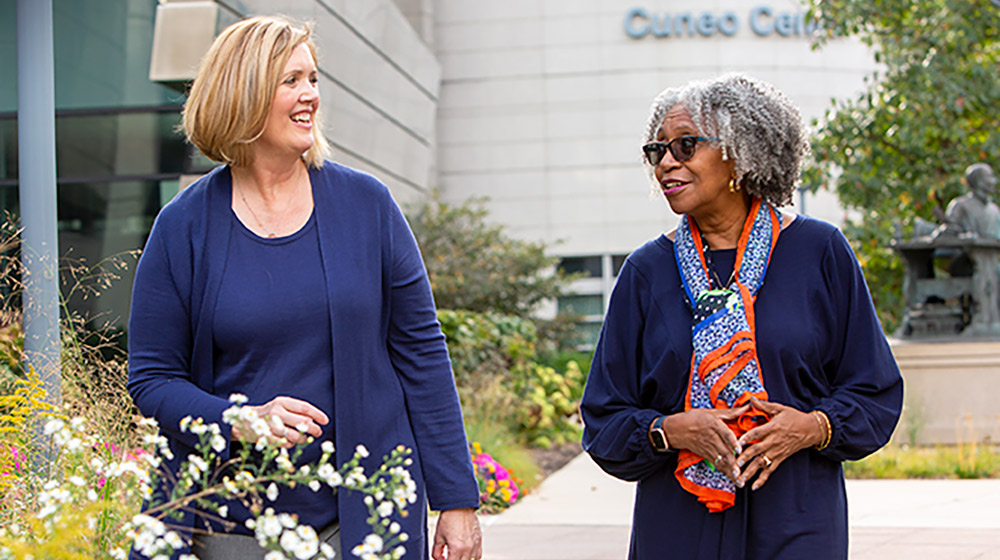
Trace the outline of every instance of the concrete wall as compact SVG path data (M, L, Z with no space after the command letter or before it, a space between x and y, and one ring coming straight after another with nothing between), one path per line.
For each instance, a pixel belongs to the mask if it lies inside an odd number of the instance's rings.
M896 443L949 444L992 441L1000 442L1000 406L996 403L1000 391L1000 342L909 343L896 340L891 346L904 379L905 387L904 412L893 438Z
M438 122L440 134L439 165L442 193L454 202L474 195L489 196L491 218L508 226L513 235L550 242L565 241L555 249L561 255L623 254L677 223L660 196L651 198L649 183L640 163L639 142L652 98L666 87L739 69L775 84L799 104L807 118L821 116L833 97L844 97L859 91L875 64L865 48L857 42L838 42L816 52L805 36L757 35L747 21L755 4L739 0L668 0L640 5L633 0L514 0L490 3L436 0L436 48L443 72ZM645 6L651 17L689 13L693 15L734 13L739 29L730 37L721 33L632 38L625 32L626 14L638 5ZM832 195L824 194L809 200L809 213L838 223L843 215ZM793 0L759 0L772 14L757 19L762 26L774 26L780 14L799 12L800 4ZM634 27L642 25L642 18L629 22Z

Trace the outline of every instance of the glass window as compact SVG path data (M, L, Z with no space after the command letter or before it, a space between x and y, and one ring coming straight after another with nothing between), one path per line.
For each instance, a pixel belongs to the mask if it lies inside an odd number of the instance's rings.
M596 278L602 277L602 270L603 268L601 256L588 256L584 257L568 257L560 259L559 269L568 274L584 273L585 277Z
M126 328L132 282L136 263L136 258L125 255L144 246L154 219L160 208L161 181L122 181L118 182L59 184L58 207L59 252L63 257L63 283L64 297L76 282L68 267L92 267L104 259L116 256L124 257L127 268L113 271L118 275L97 294L93 290L99 286L92 282L84 289L77 289L68 303L71 309L89 320L104 323L112 321L119 330Z
M90 115L71 115L61 116L56 120L57 146L57 170L60 177L107 178L119 175L135 175L168 173L179 174L183 172L186 149L183 136L174 130L180 121L179 107L175 112L152 112Z
M581 348L589 349L593 349L598 341L602 325L602 322L583 322L578 325L578 331L580 335L581 343Z
M603 306L603 297L599 294L593 295L573 295L560 297L558 301L558 308L559 312L567 312L584 316L602 316L604 311Z
M157 1L147 0L103 0L99 1L53 0L54 79L56 109L65 109L151 106L182 103L183 95L167 86L149 81L149 68ZM0 2L0 72L5 77L17 76L16 35L16 2ZM0 80L0 113L16 111L17 88L15 79Z
M17 131L16 120L12 118L0 118L0 181L12 179L16 179L17 175L18 158L17 145Z
M626 253L622 255L612 255L612 264L613 276L616 277L618 276L623 265L628 256Z

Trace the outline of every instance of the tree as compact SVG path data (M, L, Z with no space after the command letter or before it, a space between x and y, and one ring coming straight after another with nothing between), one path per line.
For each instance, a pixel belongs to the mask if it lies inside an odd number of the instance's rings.
M867 89L855 99L835 104L818 128L812 145L814 162L806 169L804 185L812 189L833 188L846 208L855 212L844 226L865 272L885 329L892 330L899 322L903 304L900 295L902 264L888 246L896 231L908 236L917 218L933 220L935 207L943 210L949 200L966 191L961 182L965 167L974 162L987 162L996 168L1000 136L1000 21L1000 10L988 0L809 0L812 16L818 19L824 32L817 41L819 48L828 37L857 36L872 49L882 68L869 79Z
M556 269L558 259L546 255L546 244L513 239L505 233L503 226L487 223L481 199L472 199L456 207L435 198L409 215L410 222L420 246L438 307L445 309L461 309L479 312L490 312L529 318L540 302L562 295L571 279Z

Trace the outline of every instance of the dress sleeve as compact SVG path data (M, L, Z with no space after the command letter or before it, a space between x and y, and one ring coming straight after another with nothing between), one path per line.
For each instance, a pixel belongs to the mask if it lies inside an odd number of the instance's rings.
M165 246L164 231L170 229L157 220L138 264L134 281L128 333L129 361L128 390L140 413L157 421L162 432L191 448L198 443L197 435L180 432L179 423L184 416L200 417L207 423L217 423L227 441L231 440L231 427L221 421L223 411L231 405L226 400L208 393L191 382L191 360L193 344L190 314L190 297L184 297L178 278L190 278L190 264L182 259L171 260ZM228 447L219 456L224 461L228 459Z
M846 239L838 230L830 239L822 263L827 288L832 295L835 340L830 349L830 357L825 367L830 394L820 400L816 408L825 412L831 422L832 438L828 446L820 452L832 461L857 460L875 451L887 443L900 416L903 397L903 381L875 311L862 271Z
M581 404L581 412L584 422L583 447L601 468L613 476L630 481L639 480L673 463L675 453L656 453L648 439L648 430L652 420L664 412L649 408L641 399L642 359L644 334L655 330L656 325L647 325L647 311L651 302L648 284L637 268L627 260L613 291L594 356Z
M474 476L460 406L445 339L438 322L428 277L414 237L398 206L390 198L389 204L392 252L391 296L388 338L389 354L402 385L410 421L418 449L430 507L436 511L479 506L478 485Z

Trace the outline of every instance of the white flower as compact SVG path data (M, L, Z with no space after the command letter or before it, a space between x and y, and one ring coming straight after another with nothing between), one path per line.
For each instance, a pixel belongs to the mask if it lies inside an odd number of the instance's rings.
M281 523L277 517L273 515L273 509L267 508L264 515L259 518L255 532L258 538L262 536L268 539L276 538L282 533L283 529Z
M264 560L287 560L287 556L277 551L270 551L264 556Z
M328 560L335 558L335 552L332 546L324 542L319 544L320 552L324 558Z
M308 483L308 487L314 492L318 492L319 491L321 487L321 483L316 480L312 480Z
M285 513L281 513L279 517L281 524L286 528L292 529L296 528L297 524L296 518L291 515Z
M62 430L65 425L64 421L57 419L52 419L47 422L44 427L44 435L51 435L58 431Z
M380 503L377 509L378 514L382 517L387 517L391 514L393 510L393 506L392 502L385 501Z
M389 529L390 533L395 534L399 532L401 528L401 527L398 522L393 522L389 527Z
M280 545L285 552L295 554L295 552L301 543L301 539L297 536L295 532L289 530L284 532L281 536L279 542Z
M279 492L277 485L273 481L268 487L266 491L266 496L270 501L274 501L278 498Z
M179 425L181 432L187 432L191 423L193 419L189 414L181 419Z
M179 535L179 534L173 531L169 531L164 537L164 539L174 550L184 547L184 542Z
M82 477L73 475L67 480L75 486L80 487L85 486L86 482Z
M321 449L323 453L334 453L335 450L334 445L331 441L328 440L321 443Z
M290 459L286 449L282 448L279 452L279 455L275 458L275 462L278 467L284 471L293 472L295 469L294 465Z
M227 505L223 505L221 506L220 506L218 511L218 515L223 518L227 518L228 516L228 507Z
M366 447L362 444L358 444L356 448L356 452L360 457L365 458L369 457L369 452Z
M218 453L222 453L226 449L227 445L225 438L217 434L212 436L210 442L212 449Z
M232 393L229 397L228 401L238 405L244 404L249 401L247 396L239 393Z

